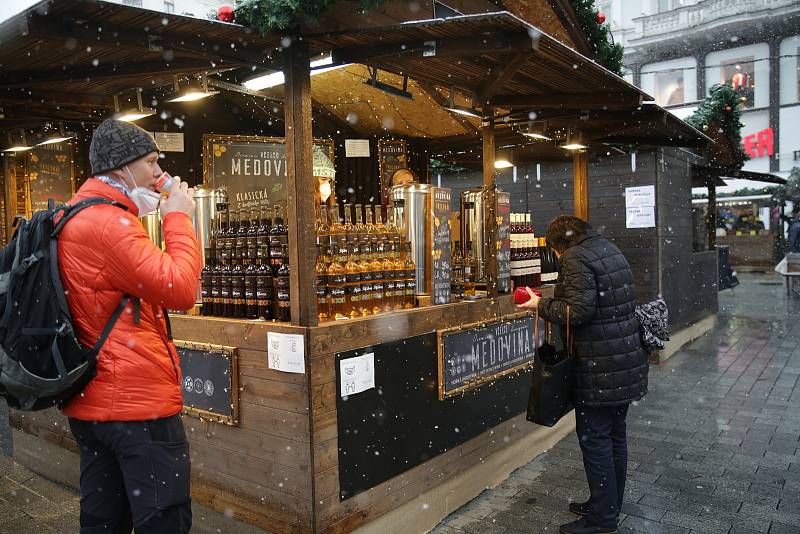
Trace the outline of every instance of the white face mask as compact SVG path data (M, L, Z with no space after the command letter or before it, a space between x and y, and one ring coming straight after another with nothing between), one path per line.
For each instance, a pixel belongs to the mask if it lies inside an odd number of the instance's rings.
M136 182L129 170L128 166L126 164L125 169L127 173L134 185L133 190L129 189L129 197L134 202L137 207L139 217L143 217L156 211L161 200L161 195L144 187L136 186Z
M330 182L326 180L321 182L319 186L320 197L322 202L326 202L331 195L332 191Z

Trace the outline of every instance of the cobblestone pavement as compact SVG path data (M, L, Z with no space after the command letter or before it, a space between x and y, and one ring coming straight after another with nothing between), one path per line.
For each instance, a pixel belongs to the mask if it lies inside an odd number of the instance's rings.
M628 420L630 462L620 532L664 534L779 534L800 533L800 321L800 299L789 300L779 278L768 275L742 275L742 286L721 293L719 321L716 330L689 345L661 366L651 366L649 395L630 410ZM589 498L577 437L572 435L515 472L508 480L454 512L434 530L434 534L557 533L559 525L577 518L566 510L569 502Z
M779 280L772 276L748 275L737 289L720 294L721 307L717 329L686 347L663 365L651 367L650 394L630 410L629 421L630 462L621 533L702 534L800 533L800 319L800 297L788 301ZM435 534L557 533L559 524L575 519L566 509L569 502L589 497L577 439L572 435L512 474L506 482L488 490L450 516L435 529ZM0 534L77 532L78 499L74 492L42 479L18 465L0 460ZM257 532L250 529L240 530L196 508L194 532ZM8 451L9 442L0 423L0 450ZM5 419L4 406L0 402L0 421Z

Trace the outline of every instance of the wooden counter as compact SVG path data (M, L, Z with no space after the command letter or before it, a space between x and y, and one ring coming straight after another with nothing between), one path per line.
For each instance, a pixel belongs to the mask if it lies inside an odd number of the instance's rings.
M375 486L341 499L337 417L336 354L404 339L452 327L500 318L516 312L510 296L402 311L367 318L327 323L310 328L258 321L245 321L206 317L172 316L174 339L238 347L239 418L236 427L188 416L184 417L193 463L192 495L196 501L219 511L230 510L240 519L272 532L348 532L372 521L484 460L493 452L510 446L539 427L525 422L517 401L515 413L506 414L506 420L451 448ZM269 331L304 335L306 348L306 374L284 373L268 368L266 348ZM62 416L54 410L31 414L13 413L14 426L75 453L77 449ZM468 401L494 385L488 383L469 394L448 399L457 410L461 396ZM525 395L526 375L516 377L515 396Z

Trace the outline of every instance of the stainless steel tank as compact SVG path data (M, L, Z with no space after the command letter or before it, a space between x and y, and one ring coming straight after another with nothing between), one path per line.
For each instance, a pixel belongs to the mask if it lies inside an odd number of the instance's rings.
M466 189L461 193L460 204L461 226L461 240L462 254L466 256L469 246L476 263L477 271L476 276L478 280L484 279L486 273L485 220L485 211L486 197L484 188Z
M416 278L417 292L421 294L430 294L429 274L431 267L431 247L429 227L430 223L428 215L430 211L431 198L434 187L428 184L413 183L394 186L389 189L390 209L394 211L396 224L401 230L403 236L411 243L412 253L416 268Z
M163 250L160 214L158 210L157 210L152 213L140 218L145 231L150 239L155 245Z

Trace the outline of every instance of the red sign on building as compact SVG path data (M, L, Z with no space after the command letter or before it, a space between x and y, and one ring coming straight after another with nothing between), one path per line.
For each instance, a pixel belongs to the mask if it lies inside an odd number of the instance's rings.
M766 156L773 156L774 152L774 144L773 129L770 127L753 134L746 136L742 141L744 152L752 158L760 158Z

